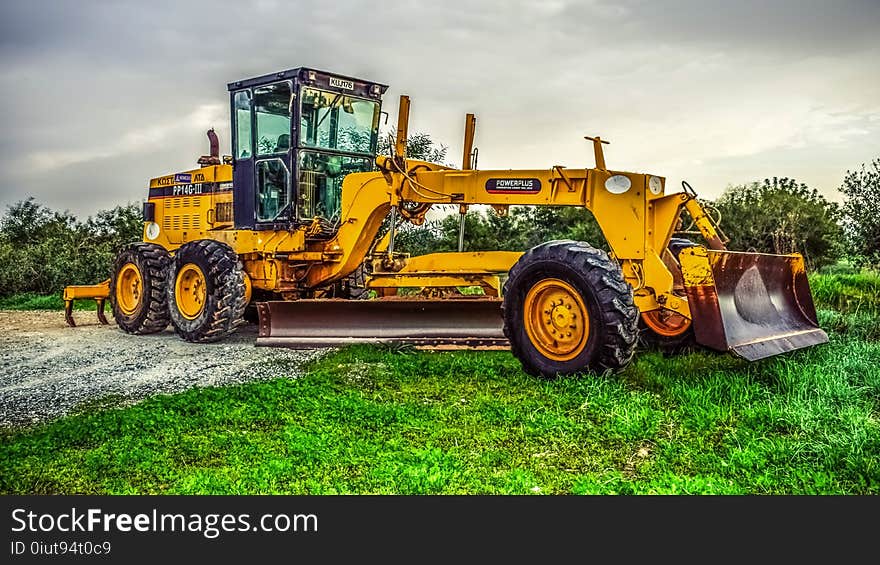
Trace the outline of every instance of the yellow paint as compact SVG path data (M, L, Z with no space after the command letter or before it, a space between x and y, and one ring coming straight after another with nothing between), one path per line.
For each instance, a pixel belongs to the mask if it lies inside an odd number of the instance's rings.
M192 263L187 263L178 272L175 279L175 298L176 306L181 315L190 320L196 319L203 312L207 298L207 282L204 274L198 266Z
M673 276L661 259L683 207L699 206L686 194L665 194L665 179L642 173L607 170L601 138L593 138L596 168L569 168L558 166L535 170L469 170L469 155L463 155L463 170L405 157L405 142L409 119L409 98L402 97L394 155L376 157L377 171L348 174L343 181L339 227L334 237L325 241L312 238L308 221L284 230L237 230L232 225L232 166L226 165L207 166L151 179L149 187L170 194L149 198L154 203L159 235L149 240L146 224L143 239L160 245L173 252L185 242L208 238L227 243L239 254L252 289L302 296L346 277L362 265L370 253L387 255L388 234L374 245L378 231L392 207L406 203L399 216L418 225L432 204L467 206L484 203L502 211L513 205L586 207L594 215L627 282L635 289L635 303L643 313L663 307L690 318L687 300L672 293ZM400 287L419 282L443 286L474 282L500 293L498 279L519 257L520 253L485 253L479 254L434 254L422 257L394 256L394 268L375 273L374 286ZM474 138L475 118L467 116L464 141ZM213 183L224 190L198 194L197 185ZM701 230L708 228L698 221Z
M70 301L80 299L104 299L109 297L110 291L110 279L108 279L96 285L73 285L65 287L63 291L63 301Z
M403 274L416 272L424 274L441 273L470 273L474 274L491 273L503 273L508 271L522 255L522 252L499 251L480 251L476 252L460 252L436 253L406 258L403 268L398 273Z
M208 238L228 243L243 259L243 263L254 288L278 292L307 291L344 278L363 262L390 207L403 200L423 204L488 204L502 209L511 205L560 205L586 207L594 214L616 259L622 264L625 278L636 290L636 303L641 310L659 309L658 297L672 297L672 276L659 257L668 242L685 201L681 194L654 194L647 189L650 175L600 169L572 169L556 166L543 170L459 170L427 162L378 156L379 171L346 175L342 190L342 216L336 236L325 243L308 241L307 226L281 231L236 230L229 224L218 224L216 206L231 203L231 190L192 196L153 198L160 235L152 241L172 251L187 241ZM422 277L441 276L435 283L448 285L450 273L507 272L520 253L485 255L449 254L403 259L404 266L397 275L382 272L379 284L398 287L412 285L412 274ZM231 166L222 165L187 171L194 178L204 178L204 182L230 182ZM609 191L604 184L613 176L625 177L631 186L622 195ZM507 190L490 187L499 180L535 183L533 190ZM152 187L174 186L174 174L151 180ZM673 310L689 317L686 300L678 298ZM388 250L388 234L373 247L376 253ZM291 264L308 264L308 269L295 270ZM410 280L394 283L390 279L396 275Z
M121 312L127 315L133 314L137 309L141 302L143 295L143 280L140 272L137 266L132 263L126 263L120 270L117 276L116 289L116 302L117 306Z
M709 257L709 252L702 246L684 248L680 253L679 258L685 287L708 286L714 286L715 282Z
M394 288L453 288L458 287L481 286L491 295L496 296L500 295L501 287L500 280L497 275L431 275L396 273L390 274L382 273L374 274L367 278L367 288L371 289Z
M244 286L245 290L245 304L249 304L251 301L253 293L253 287L250 276L246 273L243 273Z
M714 250L726 250L724 243L714 225L707 214L703 209L695 198L688 198L685 202L686 209L693 219L696 226L708 243L710 248Z
M542 355L555 361L565 362L575 358L585 349L589 334L589 318L588 311L581 295L571 284L559 279L549 278L540 281L529 290L524 301L524 326L530 341Z

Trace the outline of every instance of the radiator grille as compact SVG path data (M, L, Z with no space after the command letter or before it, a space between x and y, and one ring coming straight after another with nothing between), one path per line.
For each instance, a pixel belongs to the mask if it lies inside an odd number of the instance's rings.
M233 213L232 202L228 202L224 203L218 203L216 206L216 223L227 223L232 222L233 218Z
M171 198L167 199L163 213L163 217L161 221L162 227L165 231L176 231L199 230L203 229L203 225L200 210L203 206L201 197L182 197L180 198ZM228 210L229 221L231 221L231 203L218 205L218 215L220 209Z

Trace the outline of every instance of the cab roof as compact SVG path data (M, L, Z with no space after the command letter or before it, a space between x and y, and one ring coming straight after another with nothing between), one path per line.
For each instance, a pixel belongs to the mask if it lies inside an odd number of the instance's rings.
M367 80L348 76L337 73L306 67L300 67L276 72L260 76L232 82L227 85L229 91L263 85L275 82L282 79L299 79L306 83L309 78L309 72L322 76L339 78L367 85L378 85L383 93L387 90L388 85Z

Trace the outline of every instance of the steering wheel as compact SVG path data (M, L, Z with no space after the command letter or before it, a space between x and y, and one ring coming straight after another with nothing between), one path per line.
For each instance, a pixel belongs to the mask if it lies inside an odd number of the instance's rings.
M684 192L689 196L693 198L696 198L697 196L696 192L693 188L688 182L683 180L681 183Z

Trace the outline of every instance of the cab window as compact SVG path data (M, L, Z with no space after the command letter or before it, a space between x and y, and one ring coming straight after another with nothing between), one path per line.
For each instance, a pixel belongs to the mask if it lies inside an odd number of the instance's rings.
M237 159L246 159L251 157L251 135L252 131L251 108L251 96L249 91L240 91L235 93L234 102L236 129L236 146L235 155Z
M290 174L283 161L278 158L257 161L257 221L271 221L282 217L288 202Z
M329 92L311 88L303 88L301 98L300 138L302 146L331 149L346 152L371 154L375 151L378 133L380 110L377 102L353 97L340 93Z
M257 135L256 151L258 155L273 155L287 152L290 147L290 123L291 86L289 82L282 82L257 88L254 92L254 105Z
M339 221L341 210L341 190L343 180L348 173L370 171L374 167L371 159L361 157L325 154L312 151L301 151L299 157L299 191L298 214L301 219L321 218L333 224Z

